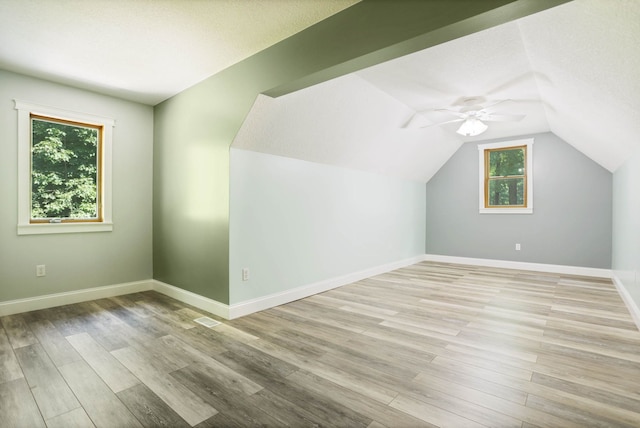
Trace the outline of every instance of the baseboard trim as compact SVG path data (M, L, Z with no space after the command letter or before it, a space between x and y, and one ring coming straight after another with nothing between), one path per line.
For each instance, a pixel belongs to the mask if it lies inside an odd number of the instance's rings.
M224 304L212 299L200 295L180 288L157 280L153 280L153 290L161 293L180 301L191 305L208 312L226 319L230 319L229 315L230 311L229 305Z
M230 305L229 310L230 319L236 318L284 304L307 297L377 275L411 265L420 262L424 260L424 255L414 257L374 267L349 274L301 286L295 288Z
M623 283L615 273L612 274L612 280L618 292L629 311L631 316L640 331L640 309L636 303L627 290Z
M565 274L594 277L603 278L612 278L612 271L608 269L547 264L524 262L500 260L471 258L430 254L425 254L423 261L429 261L447 263L461 264L500 268L524 270Z
M151 290L153 287L152 280L139 281L85 289L59 293L1 302L0 303L0 316L4 316L31 311L44 309L87 301L98 299Z
M514 269L587 276L612 279L621 297L627 306L634 321L640 330L640 310L620 280L611 270L603 269L497 260L438 255L432 254L426 254L382 265L345 275L298 287L230 305L224 304L217 301L157 280L146 280L46 295L29 298L0 302L0 316L9 315L98 299L152 290L156 291L226 319L234 319L307 297L364 279L425 261Z

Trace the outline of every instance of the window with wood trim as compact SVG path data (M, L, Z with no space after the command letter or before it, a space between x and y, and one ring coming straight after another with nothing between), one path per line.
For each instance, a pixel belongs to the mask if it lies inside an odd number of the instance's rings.
M111 148L114 120L102 117L23 102L15 100L18 118L18 234L38 234L112 231L111 219Z
M31 210L30 223L91 222L99 222L103 220L102 201L102 158L103 126L84 123L31 114Z
M491 212L498 213L532 213L532 186L531 175L532 146L533 140L521 140L511 142L480 145L480 170L481 174L480 203L480 212L487 213Z

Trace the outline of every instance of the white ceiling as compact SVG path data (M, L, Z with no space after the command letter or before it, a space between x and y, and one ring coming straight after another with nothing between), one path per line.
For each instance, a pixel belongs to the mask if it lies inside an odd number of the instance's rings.
M0 0L0 68L153 105L250 56L355 3L360 0L209 0Z
M275 99L260 95L234 142L234 147L386 174L411 180L428 181L463 142L507 137L551 131L612 172L640 145L640 0L577 0L551 9ZM153 105L261 50L357 2L353 0L268 0L0 0L0 68ZM513 99L494 107L494 112L527 115L520 123L491 123L488 131L477 137L464 138L455 133L458 123L420 129L402 128L416 111L458 106L464 97L483 97L487 100ZM427 112L420 118L424 124L437 123L454 118L443 112Z
M234 142L233 147L375 172L418 181L428 181L459 147L463 142L507 137L551 131L607 169L614 172L640 144L640 0L577 0L531 16L440 45L275 99L260 96ZM493 111L508 114L527 114L521 122L489 123L489 130L478 137L460 137L455 131L460 123L417 129L402 128L416 111L458 106L464 97L484 97L487 101L509 99L514 100L494 106ZM429 111L422 118L424 124L437 123L456 118L446 113Z

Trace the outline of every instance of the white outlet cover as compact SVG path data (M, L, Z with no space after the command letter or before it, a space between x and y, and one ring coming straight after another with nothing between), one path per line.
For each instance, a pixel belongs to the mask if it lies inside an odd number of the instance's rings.
M36 268L36 276L40 277L45 276L46 276L46 266L44 265L37 265Z

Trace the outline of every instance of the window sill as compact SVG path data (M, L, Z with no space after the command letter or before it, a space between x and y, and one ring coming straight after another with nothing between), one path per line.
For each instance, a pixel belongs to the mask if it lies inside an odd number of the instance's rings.
M53 223L31 224L19 224L17 227L17 235L23 235L48 234L75 233L109 232L113 231L113 223L107 222L101 223Z
M480 214L532 214L534 209L530 208L480 208L479 211Z

